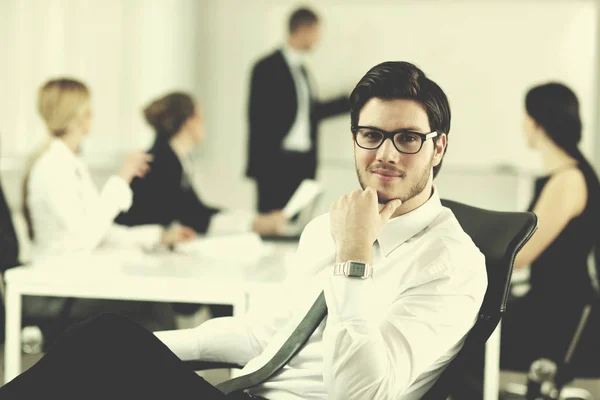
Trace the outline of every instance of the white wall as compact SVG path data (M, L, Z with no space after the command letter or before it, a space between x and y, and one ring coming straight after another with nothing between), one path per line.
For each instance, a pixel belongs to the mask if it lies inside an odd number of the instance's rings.
M95 119L91 134L85 143L84 154L92 163L105 164L106 158L130 149L147 146L152 134L141 118L140 109L148 100L169 90L180 89L195 92L199 89L199 54L204 40L197 20L202 4L195 0L2 0L0 11L0 33L3 61L0 65L0 74L3 78L0 99L0 155L4 164L28 154L47 136L36 109L37 88L48 79L60 76L71 76L86 82L91 88Z
M524 93L532 85L551 80L560 80L573 88L580 98L584 125L582 149L589 156L593 156L595 127L596 55L596 4L593 0L453 1L386 1L322 0L307 3L322 17L322 42L307 61L323 97L349 92L368 68L383 60L408 60L416 63L444 88L451 102L453 118L449 149L441 178L464 185L465 200L479 187L482 175L495 186L495 168L511 167L528 171L537 169L539 160L523 143L521 128ZM292 0L271 0L251 1L222 0L208 3L210 41L203 64L208 72L207 94L211 102L205 104L208 130L203 173L212 176L218 170L219 180L203 179L206 195L228 205L249 207L253 204L254 186L242 177L246 159L246 112L250 69L253 61L280 45L284 37L288 15L298 4ZM357 187L352 162L352 144L349 138L349 118L339 117L321 124L321 145L319 177L334 194ZM479 201L507 208L519 203L505 191L475 197ZM232 187L236 187L241 196L230 196Z
M2 0L0 7L0 47L7 62L0 63L0 171L13 203L17 202L18 175L23 158L39 144L46 133L35 109L36 89L49 77L68 74L88 82L93 92L95 123L84 150L86 159L99 170L101 177L117 165L124 151L148 145L152 134L143 121L139 110L152 97L174 89L188 90L200 101L206 125L206 142L197 154L198 178L204 199L218 205L246 208L254 207L254 184L244 178L247 132L246 112L250 69L254 61L280 44L285 36L285 21L298 2L289 0ZM307 61L323 98L348 92L370 66L387 59L414 61L445 89L452 105L453 119L449 151L438 185L453 197L471 194L481 186L482 175L493 186L505 187L505 174L498 175L495 166L509 164L532 170L538 163L521 140L520 123L524 93L530 85L556 78L572 86L580 97L585 128L583 149L589 156L594 149L597 25L596 3L592 0L454 1L413 0L393 1L323 0L305 3L321 14L323 40ZM332 197L356 187L347 117L338 117L321 125L320 177ZM499 208L515 206L514 193L509 189L472 198Z

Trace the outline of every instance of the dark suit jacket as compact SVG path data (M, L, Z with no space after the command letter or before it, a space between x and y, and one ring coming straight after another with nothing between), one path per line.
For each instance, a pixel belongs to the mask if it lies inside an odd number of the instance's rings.
M18 242L12 219L10 210L2 189L0 184L0 273L19 264L18 256L19 250Z
M120 224L131 226L149 224L158 224L166 226L175 221L179 221L183 225L189 226L200 233L206 233L211 217L220 210L205 205L198 197L188 181L178 157L166 140L157 139L148 152L153 155L154 159L150 166L150 170L144 178L135 178L131 185L133 192L133 205L126 213L121 213L115 221Z
M282 142L294 123L298 107L296 89L291 72L281 50L278 50L255 63L252 73L249 106L249 154L246 175L250 177L257 178L269 175L270 171L276 170L279 158L285 156L282 150ZM313 99L310 108L310 116L311 126L310 133L313 146L309 153L312 160L310 175L314 176L316 168L317 142L317 125L321 119L349 111L348 99L344 97L326 102L320 102L314 101L314 89L310 88Z

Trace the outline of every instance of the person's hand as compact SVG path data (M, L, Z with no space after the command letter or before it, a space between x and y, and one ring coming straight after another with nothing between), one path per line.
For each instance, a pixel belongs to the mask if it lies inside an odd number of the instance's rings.
M140 151L131 153L127 156L121 169L118 174L122 178L129 184L136 177L143 177L148 171L150 169L149 164L153 159L152 155Z
M265 214L259 214L255 219L251 230L261 235L278 235L282 233L288 221L288 217L280 210L276 210Z
M356 190L349 194L343 196L332 205L330 212L330 231L336 246L336 261L341 262L352 260L361 260L368 263L372 263L372 246L385 225L402 202L397 199L389 202L380 211L378 201L376 189L368 187L364 190Z
M169 228L164 231L161 238L161 244L165 245L167 246L190 241L196 238L197 234L194 229L186 226L178 225Z

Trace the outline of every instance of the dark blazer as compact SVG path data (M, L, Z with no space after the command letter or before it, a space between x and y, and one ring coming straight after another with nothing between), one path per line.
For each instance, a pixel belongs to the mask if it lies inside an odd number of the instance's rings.
M12 221L11 212L3 192L1 185L0 186L0 273L19 264L18 256L19 252L18 242L15 230Z
M201 233L206 233L211 217L220 211L215 208L209 207L202 203L188 181L180 161L168 142L158 138L148 152L153 155L154 159L150 165L150 170L144 178L135 178L131 185L133 192L133 203L131 208L126 212L119 215L116 219L117 223L130 226L149 224L158 224L166 226L175 221L192 228Z
M285 156L282 150L282 142L294 123L298 107L296 89L291 72L281 50L278 50L255 63L252 73L249 106L249 154L246 175L250 177L257 178L268 175L270 170L276 169L278 159ZM322 119L349 111L348 99L343 97L326 102L314 101L314 88L310 88L311 94L310 118L311 124L310 133L313 145L309 152L309 156L312 160L312 177L316 169L317 142L317 124Z

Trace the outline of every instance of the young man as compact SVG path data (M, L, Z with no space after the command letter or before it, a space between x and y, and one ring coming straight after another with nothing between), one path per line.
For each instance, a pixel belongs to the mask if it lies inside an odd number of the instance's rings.
M282 209L303 180L315 178L317 163L317 128L320 120L348 111L347 96L324 102L316 100L316 89L311 83L308 72L303 64L303 55L314 48L319 40L320 24L317 15L309 9L301 8L292 13L288 25L289 36L284 46L259 60L254 66L252 72L248 113L249 133L247 176L254 179L257 187L257 205L259 212L265 212Z
M67 398L91 385L114 398L119 396L209 399L262 398L271 400L304 399L419 399L430 388L461 347L477 316L487 285L484 258L449 210L443 207L432 182L441 165L450 126L450 109L444 92L412 63L388 62L374 67L362 78L351 95L352 129L357 174L363 190L354 191L333 204L331 212L314 220L305 229L298 248L296 266L282 291L278 306L243 316L212 319L194 329L156 333L161 342L138 326L118 317L99 317L71 330L37 365L0 390L2 398L10 399L9 394L31 394L40 387L51 387L43 392ZM302 317L314 317L313 307L326 306L327 316L314 318L316 322L308 331L308 339L280 371L229 396L221 393L185 367L180 360L194 359L231 362L246 366L241 374L251 374L276 357L288 337L296 338Z

